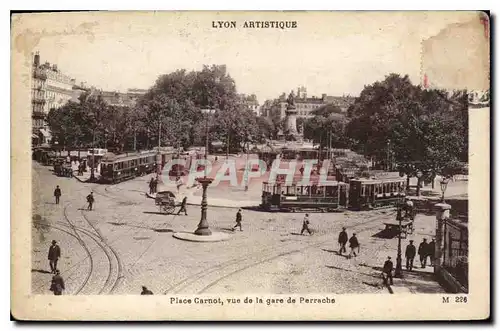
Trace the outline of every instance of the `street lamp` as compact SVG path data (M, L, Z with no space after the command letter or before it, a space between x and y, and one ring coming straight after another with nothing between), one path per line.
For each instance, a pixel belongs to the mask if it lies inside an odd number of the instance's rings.
M416 175L417 179L417 192L416 192L418 197L420 197L420 184L421 178L423 175L422 171L418 170L420 171L417 171Z
M397 213L396 217L398 222L399 222L398 243L397 253L396 264L395 275L394 273L395 278L403 278L402 267L402 257L401 246L402 218L402 207L403 201L401 198L398 202L397 207Z
M444 196L445 192L447 188L448 182L449 184L449 179L445 177L443 177L443 178L440 182L440 186L442 194L441 202L445 203Z
M208 177L207 176L207 171L208 141L208 132L209 134L208 125L208 116L216 111L213 109L202 109L203 113L207 114L206 119L206 135L205 158L205 175L201 178L197 178L197 180L202 186L202 191L201 214L201 218L197 228L193 234L203 236L208 236L212 234L209 228L209 225L207 219L207 187L212 183L213 179Z

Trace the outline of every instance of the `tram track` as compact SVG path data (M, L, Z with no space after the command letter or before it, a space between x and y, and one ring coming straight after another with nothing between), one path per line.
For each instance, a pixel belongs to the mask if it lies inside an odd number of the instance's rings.
M185 289L189 287L199 287L194 293L201 294L221 281L245 270L290 254L301 252L309 248L320 246L331 241L331 234L327 233L319 237L315 237L314 242L303 247L297 248L297 242L280 245L274 245L270 247L251 254L244 255L216 265L189 276L185 278L163 291L163 294L178 294ZM357 228L373 222L377 222L388 215L378 215L370 219L352 226L345 226L350 229ZM363 233L381 225L362 229L357 233ZM210 280L211 274L216 276ZM326 236L328 239L323 240ZM245 262L243 266L240 264Z
M118 286L120 281L123 277L123 264L118 254L114 248L108 243L106 238L102 234L92 223L82 211L81 212L82 216L97 234L98 237L108 248L111 253L110 253L105 250L107 256L110 262L111 267L112 255L116 261L116 266L117 276L115 281L111 285L109 292L110 295L115 291Z
M85 281L84 285L75 294L83 293L88 294L111 294L116 288L120 279L121 262L118 257L116 260L119 267L115 268L113 265L113 255L117 253L107 244L102 236L92 224L88 220L83 213L81 215L85 222L81 222L83 226L76 225L76 219L71 220L68 214L68 210L69 204L67 204L64 209L65 222L58 222L58 225L67 227L73 230L80 239L80 243L89 255L91 268L88 276ZM85 241L79 234L84 233L91 241ZM86 228L85 225L91 225L93 232ZM113 277L114 273L117 276ZM104 268L105 272L102 271ZM92 248L88 246L93 246Z

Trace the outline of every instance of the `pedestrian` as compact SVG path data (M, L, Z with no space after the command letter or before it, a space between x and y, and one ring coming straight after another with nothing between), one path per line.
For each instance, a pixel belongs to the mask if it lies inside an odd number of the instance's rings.
M95 200L94 199L93 192L92 192L87 196L88 208L86 209L91 210L92 210L93 204Z
M153 194L154 192L154 177L152 177L149 183L149 194Z
M303 220L303 224L302 229L300 233L302 235L304 231L306 231L310 234L308 235L312 235L312 233L310 229L309 228L309 223L310 225L309 218L309 214L306 213L304 218Z
M356 236L356 233L353 233L352 237L349 240L350 248L350 252L348 257L351 258L353 254L355 257L357 256L356 251L356 247L359 255L360 247L358 240Z
M414 258L416 254L416 248L413 243L413 240L410 240L408 245L407 245L405 253L406 261L406 269L410 271L412 271L413 268Z
M179 193L180 188L183 184L182 180L181 180L180 176L177 176L176 181L177 193Z
M344 226L341 231L338 238L339 248L339 255L342 255L343 252L346 253L346 244L348 240L348 234L346 233L346 229Z
M180 209L177 214L178 215L182 212L184 211L186 217L188 215L187 212L186 206L187 204L187 196L185 196L182 201L181 204Z
M57 262L61 255L61 251L59 246L57 244L56 240L52 240L52 244L49 248L48 254L48 258L51 271L51 273L55 273L57 269Z
M418 254L420 258L421 266L421 268L425 268L426 266L426 262L428 250L428 245L427 240L425 237L422 242L420 244L418 250Z
M60 190L59 185L57 185L54 191L54 195L56 203L57 204L59 204L61 193L61 188Z
M235 231L236 228L239 227L241 232L242 230L242 223L241 225L242 220L241 209L240 207L236 215L236 224L232 229L232 231Z
M147 286L142 286L142 290L141 295L153 295L153 292L146 287Z
M427 251L427 256L429 256L430 262L430 266L434 266L435 248L435 241L433 237L429 243L428 242Z
M65 286L64 281L61 275L59 270L55 270L55 274L52 278L50 290L55 294L53 295L62 295L62 293L65 289Z
M390 256L388 256L387 259L384 264L383 269L383 277L384 285L387 285L387 280L391 281L390 282L390 285L393 285L393 277L392 273L393 267L393 263Z
M158 183L158 178L155 178L153 181L153 193L157 193Z

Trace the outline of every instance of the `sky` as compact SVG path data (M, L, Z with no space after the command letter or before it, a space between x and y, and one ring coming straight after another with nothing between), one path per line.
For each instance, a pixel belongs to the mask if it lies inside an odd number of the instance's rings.
M334 95L358 95L364 86L383 79L390 73L408 74L413 83L420 84L420 41L435 35L449 24L466 21L476 14L468 12L346 12L188 12L140 12L112 13L61 13L29 15L15 18L15 24L21 32L13 37L13 49L28 58L31 52L39 51L43 62L57 63L59 69L76 79L105 90L125 91L129 88L150 88L159 76L179 69L200 70L204 64L225 64L234 80L239 93L256 94L260 103L305 85L309 96ZM244 29L243 22L252 20L297 21L297 29ZM212 27L212 21L237 21L237 29L218 29Z

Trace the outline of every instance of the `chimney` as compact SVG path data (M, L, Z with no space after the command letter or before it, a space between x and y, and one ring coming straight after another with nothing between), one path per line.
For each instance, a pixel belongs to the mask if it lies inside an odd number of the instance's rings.
M56 71L57 73L57 65L55 64L54 63L52 67L53 71Z

